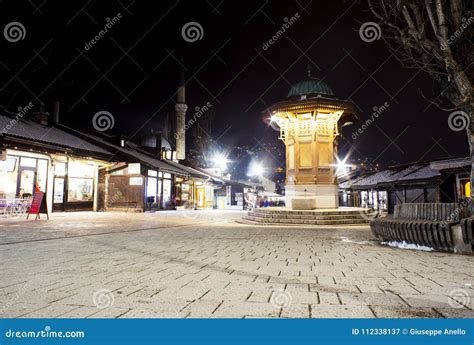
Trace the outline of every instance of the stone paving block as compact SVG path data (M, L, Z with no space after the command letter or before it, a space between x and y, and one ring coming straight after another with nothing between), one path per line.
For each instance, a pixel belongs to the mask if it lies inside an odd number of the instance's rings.
M445 308L450 308L450 302L460 309L464 307L448 297L448 295L437 295L433 294L429 295L422 295L400 295L400 297L404 299L410 306L415 307L422 307ZM468 305L471 309L474 307L472 299L465 301L470 304Z
M408 285L381 285L383 286L379 286L379 288L382 292L395 294L400 295L408 294L409 295L420 294L420 292L416 290L414 286Z
M252 290L250 295L249 296L246 300L250 302L259 302L264 303L269 302L273 292L272 290L264 289L262 290Z
M310 304L290 304L289 306L285 307L283 307L280 316L282 318L309 318L310 316L309 308Z
M187 318L193 318L210 317L219 307L224 301L196 300L185 307L179 312L187 313Z
M373 306L371 307L375 314L377 318L438 318L443 317L432 308L417 308L405 307L397 306L399 307L383 306Z
M47 314L39 311L48 307L48 304L44 304L40 303L38 304L27 304L17 305L16 304L14 308L9 308L5 310L4 309L0 315L1 318L15 318L22 317L27 314L31 313L36 312L43 315L47 315Z
M214 317L239 317L250 316L266 318L269 317L278 317L280 313L281 309L269 303L246 302L235 304L228 303L227 301L224 301L217 310L213 314Z
M436 307L435 310L440 313L443 317L448 318L474 318L474 311L464 308L442 308Z
M64 312L65 317L87 317L98 314L109 317L308 317L310 312L312 317L374 317L371 308L379 317L409 314L452 317L470 317L472 311L464 306L453 308L448 304L447 295L456 289L463 289L470 300L467 305L473 310L474 257L432 252L403 251L374 245L369 227L351 228L347 227L317 228L273 227L258 228L234 223L234 214L219 211L206 213L200 221L180 218L179 213L166 211L153 214L130 215L99 213L52 214L50 221L39 224L34 230L23 221L0 220L0 243L19 242L2 246L1 277L8 277L8 282L0 282L0 307L7 306L4 314L13 317L28 313L48 318L48 307L55 314ZM110 290L114 298L114 305L101 311L93 305L93 293L100 289ZM284 291L290 296L290 303L275 306L270 297L273 291ZM350 243L342 239L349 238L358 243Z
M139 309L133 309L122 315L118 318L185 318L187 315L187 313L173 311L165 310L161 310Z
M341 304L340 300L337 294L335 293L326 292L320 291L322 292L318 292L319 300L321 305L326 305L328 304L333 305L337 305Z
M290 302L291 300L290 304L308 304L319 303L319 300L318 293L314 292L303 291L299 291L292 293L288 292L290 291L285 291L288 295Z
M320 305L315 305L311 304L311 317L314 318L375 318L375 316L372 312L368 306L364 306L362 305L358 306L352 305L353 306L337 305L328 305L324 306Z
M407 306L405 302L397 295L380 293L339 293L342 304L347 305L368 305L375 306L373 305L384 306Z
M82 306L75 306L65 305L64 308L65 312L59 315L58 316L58 317L63 318L85 318L94 317L94 315L101 311L100 309L96 307Z
M87 317L98 318L118 318L122 316L125 316L132 309L126 308L128 309L123 309L112 306L114 307L110 307L99 310L99 312L89 316Z
M360 290L354 285L351 286L347 285L339 285L341 284L335 285L314 284L310 284L310 291L319 292L341 293L360 293Z

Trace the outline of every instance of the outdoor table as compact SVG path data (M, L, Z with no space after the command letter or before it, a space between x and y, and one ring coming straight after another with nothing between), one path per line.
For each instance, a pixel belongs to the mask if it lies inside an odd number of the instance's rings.
M6 216L25 215L28 211L31 204L32 198L28 197L29 198L6 198L0 199L0 214Z

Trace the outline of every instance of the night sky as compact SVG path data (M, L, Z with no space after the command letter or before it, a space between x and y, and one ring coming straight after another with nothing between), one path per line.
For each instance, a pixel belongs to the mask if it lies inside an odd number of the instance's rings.
M232 1L228 0L190 1L102 1L0 0L0 23L2 30L10 22L22 22L26 31L25 39L12 43L0 36L0 105L11 111L32 102L36 105L43 101L47 111L52 112L52 101L57 98L61 100L61 122L88 131L93 130L91 123L94 113L103 110L111 112L115 119L114 134L126 134L137 141L140 134L162 126L166 113L172 117L181 61L185 69L188 119L193 116L195 107L202 107L210 101L215 117L211 134L222 150L232 151L235 146L259 147L263 143L278 143L278 133L266 124L262 112L265 108L285 98L291 85L305 78L308 64L312 65L312 76L324 79L340 99L351 99L361 109L360 122L344 128L340 146L341 156L351 150L351 160L367 157L369 162L388 165L467 155L468 149L465 133L450 130L447 123L448 112L431 105L425 98L440 101L446 109L451 107L448 101L438 97L442 90L423 72L403 67L381 39L368 44L359 37L359 28L363 23L374 20L364 1ZM197 22L203 27L203 37L195 42L186 42L181 35L182 26L189 22ZM386 102L390 105L355 141L350 135L371 116L373 107L379 107ZM263 47L282 26L285 21L298 13L299 17L282 36L264 51ZM105 35L87 50L85 46L103 29L108 18L116 17L119 12L121 17Z

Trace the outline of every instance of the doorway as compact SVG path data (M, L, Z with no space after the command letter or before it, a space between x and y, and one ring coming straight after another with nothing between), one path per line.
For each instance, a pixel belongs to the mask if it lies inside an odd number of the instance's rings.
M19 177L17 187L17 195L21 198L25 198L30 197L34 194L35 190L36 180L37 176L36 175L36 169L28 167L19 167Z

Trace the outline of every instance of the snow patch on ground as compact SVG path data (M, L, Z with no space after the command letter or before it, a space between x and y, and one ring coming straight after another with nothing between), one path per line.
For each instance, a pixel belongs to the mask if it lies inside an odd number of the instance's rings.
M358 241L351 239L347 237L341 236L340 239L345 243L352 243L364 245L367 244L374 244L368 241Z
M417 245L417 244L408 243L404 241L400 242L394 241L384 241L386 242L381 242L381 244L390 246L391 247L395 247L403 249L409 249L425 251L433 251L434 249L430 247Z

